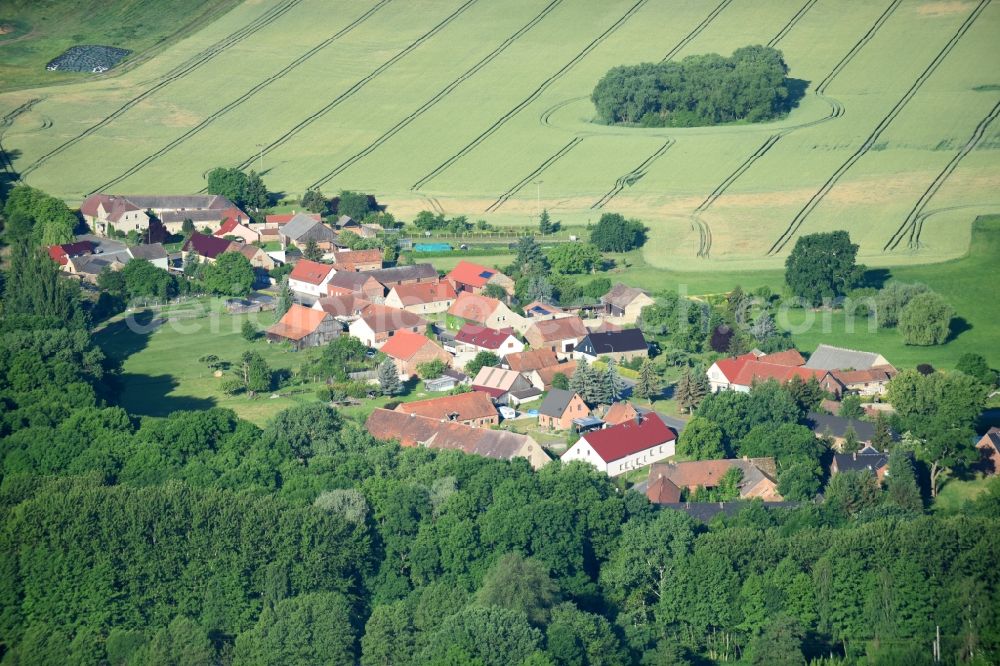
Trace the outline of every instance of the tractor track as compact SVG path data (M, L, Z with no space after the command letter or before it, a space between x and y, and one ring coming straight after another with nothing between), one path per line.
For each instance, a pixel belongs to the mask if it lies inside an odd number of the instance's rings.
M662 58L661 63L669 61L679 52L692 41L724 10L731 4L732 0L722 0L706 17Z
M15 183L21 181L21 176L15 169L6 150L2 144L3 136L7 130L19 116L30 111L35 105L41 101L41 98L32 98L12 110L0 118L0 169L7 174L7 180Z
M989 4L990 0L981 0L961 25L958 30L938 53L901 98L883 118L862 144L825 182L796 215L786 229L769 249L767 254L772 255L782 250L799 229L807 218L850 168L868 152L888 126L890 125L967 32Z
M356 19L329 37L305 52L280 70L260 81L237 98L216 110L199 123L171 141L159 150L147 156L118 176L103 184L93 191L99 191L110 187L133 175L203 130L227 113L238 107L273 83L279 80L366 21L392 0L381 0Z
M157 83L123 104L95 124L38 158L24 170L24 175L28 174L98 130L106 126L145 99L174 82L181 79L233 46L255 34L302 2L302 0L287 0L282 4L278 5L242 28L228 35L169 72Z
M376 150L380 146L450 94L453 90L476 74L540 22L564 0L553 0L528 22L512 34L491 52L442 89L417 109L362 149L339 164L311 185L313 189L321 187L341 173Z
M304 129L321 118L362 89L368 84L446 27L479 0L468 0L453 12L367 75L356 82L349 88L336 97L319 110L307 116L290 129L262 149L263 156L284 144ZM259 151L236 166L240 169L244 169L251 165L261 154Z
M802 17L815 5L818 0L806 0L805 4L797 12L775 36L767 44L768 47L775 47L795 26Z
M505 192L495 201L491 205L486 208L484 212L495 212L514 195L526 185L567 154L583 141L583 137L574 137L565 145L548 158L534 170Z
M978 124L969 139L937 175L912 208L900 226L890 238L883 248L883 252L896 249L909 231L908 245L909 249L915 249L919 246L923 223L926 218L923 214L925 208L966 156L979 144L989 126L1000 114L1000 102L999 101Z
M636 181L644 176L648 167L650 166L670 148L677 142L672 138L668 138L661 146L636 167L627 173L618 178L612 188L589 208L596 210L602 208L621 192L626 186L630 186Z
M523 100L505 113L485 130L448 159L415 182L410 189L415 190L420 189L474 149L535 100L547 89L571 69L609 36L632 17L649 0L639 0L603 32L586 46L575 56L552 75L546 79L530 94ZM727 2L732 0L723 0Z
M862 36L837 64L831 71L815 88L815 93L825 93L826 89L830 84L853 59L857 54L875 35L882 26L895 11L902 2L902 0L893 0L886 9L876 20L866 33Z

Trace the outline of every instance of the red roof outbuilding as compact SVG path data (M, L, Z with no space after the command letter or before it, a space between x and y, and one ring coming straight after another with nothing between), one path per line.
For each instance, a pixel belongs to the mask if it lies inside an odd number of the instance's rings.
M647 413L638 421L632 420L607 428L586 433L583 437L593 450L607 463L612 462L676 439L676 435L656 413Z

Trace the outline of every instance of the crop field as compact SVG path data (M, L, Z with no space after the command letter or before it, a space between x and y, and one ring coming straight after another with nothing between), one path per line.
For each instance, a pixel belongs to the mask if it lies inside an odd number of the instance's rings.
M1 139L23 181L76 202L92 191L131 193L200 191L208 168L231 165L262 170L269 188L289 195L315 185L330 194L345 188L373 192L401 218L429 208L501 224L530 224L541 207L566 224L584 225L608 210L642 218L653 230L642 259L651 268L704 272L777 269L799 234L842 228L850 231L868 265L891 266L952 260L967 252L972 220L1000 209L1000 3L989 0L715 0L621 0L573 2L566 0L257 0L244 3L122 76L0 94ZM715 52L725 54L750 43L778 47L805 93L797 108L780 121L704 128L624 128L598 124L588 95L611 66Z

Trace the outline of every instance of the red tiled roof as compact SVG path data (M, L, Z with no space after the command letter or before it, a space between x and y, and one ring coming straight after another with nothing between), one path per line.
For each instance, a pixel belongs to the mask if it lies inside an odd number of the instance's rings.
M580 318L576 316L569 316L535 322L531 327L537 332L541 340L545 342L555 342L570 339L581 339L588 335L588 331Z
M468 292L461 292L448 310L448 314L470 321L482 324L490 317L501 304L499 300L484 296L472 294Z
M731 383L740 386L750 386L755 382L763 382L773 379L781 383L787 382L797 375L804 381L814 377L818 380L827 374L827 370L818 370L801 367L793 367L756 361L746 361Z
M371 303L366 300L358 297L353 293L347 293L328 296L319 298L316 304L325 312L332 314L336 317L348 317L361 314L359 313Z
M315 285L321 284L330 274L335 269L330 265L309 260L303 259L296 263L292 271L289 276L290 279Z
M277 323L267 329L267 333L294 340L299 340L314 332L328 315L324 312L311 309L298 304L293 304Z
M616 425L634 419L638 413L631 403L625 401L621 401L613 404L607 411L602 420L607 424Z
M740 356L722 359L715 362L722 373L729 382L733 383L745 363L756 360L757 356L751 352Z
M629 421L604 429L586 433L582 437L603 460L609 463L650 448L676 439L675 433L653 412L643 417L641 422Z
M558 364L558 359L555 353L548 349L539 349L507 354L505 358L505 362L511 369L522 373Z
M218 230L214 232L214 236L222 237L228 234L239 226L240 226L240 220L234 217L227 217Z
M426 325L426 320L416 314L400 309L378 304L369 304L361 313L360 317L374 333L379 333L422 326Z
M456 265L454 269L447 274L447 279L477 288L486 285L490 279L500 273L495 269L491 269L481 265L463 260Z
M356 270L356 264L370 264L377 263L381 268L383 254L381 249L368 249L366 250L353 250L339 251L333 254L334 265L340 270Z
M556 374L563 374L568 379L572 377L575 372L577 365L576 360L572 360L563 363L559 363L536 370L544 386L550 386Z
M646 494L650 502L661 504L675 503L680 501L681 495L681 489L667 478L662 476L649 483Z
M400 301L405 306L419 305L443 301L454 300L457 295L451 284L445 280L440 282L416 283L395 285L393 289Z
M507 328L498 330L487 328L473 324L467 323L458 332L455 337L456 341L486 349L495 350L499 349L502 345L513 333L513 329Z
M93 254L94 244L88 240L60 245L53 245L48 248L48 255L55 261L61 265L67 265L69 257L71 257Z
M451 415L457 415L454 420L459 421L496 417L498 413L491 400L485 393L473 391L466 393L400 404L395 410L400 412L438 419L450 420Z
M279 224L286 224L298 214L304 214L316 221L319 222L323 219L319 213L287 213L285 214L277 214L267 215L265 219L266 223Z
M440 349L437 344L425 336L408 330L401 330L392 336L382 347L380 351L388 356L401 360L406 361L413 357L418 351L427 345L431 344Z
M887 382L897 374L895 370L892 366L877 366L872 368L860 370L833 370L830 373L836 380L845 386L850 384L880 382Z
M772 364L797 367L805 364L805 359L796 349L792 349L784 351L765 355L756 360Z

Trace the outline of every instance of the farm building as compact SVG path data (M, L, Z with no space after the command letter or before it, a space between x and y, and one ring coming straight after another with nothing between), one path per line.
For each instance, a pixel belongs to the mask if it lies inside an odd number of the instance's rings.
M250 244L245 244L239 250L250 262L253 267L269 271L275 268L279 264L269 254L260 247Z
M224 221L220 227L212 235L222 238L238 239L245 243L250 244L261 240L261 235L259 231L250 227L235 217L231 217Z
M655 300L644 290L618 283L607 293L601 297L601 303L605 314L615 318L623 323L635 324L638 320L644 307L655 304Z
M893 367L880 353L866 352L836 347L820 343L804 365L808 368L832 371L837 370L863 370L878 367Z
M335 245L335 234L333 230L323 223L303 213L298 213L288 222L279 228L279 237L283 249L293 245L302 251L306 248L311 240L320 249L326 251L332 251Z
M195 256L200 263L214 263L221 254L230 251L238 251L240 246L228 240L210 235L193 232L182 247L182 255L186 263L191 255Z
M558 363L541 368L525 373L531 384L536 388L540 390L547 390L551 389L553 380L556 376L561 374L568 379L572 377L576 369L577 363L575 360L568 360L562 363Z
M129 248L129 252L134 259L142 259L148 261L157 267L163 270L167 270L169 266L169 255L161 243L153 243L134 246Z
M468 352L473 353L478 353L482 351L492 352L502 359L506 354L524 351L524 343L518 340L511 328L497 329L487 328L473 324L467 323L455 334L454 345L456 353Z
M344 271L371 271L381 269L383 264L383 257L382 250L377 249L357 250L339 250L334 252L331 258L334 264L334 268L339 272Z
M529 319L543 319L556 318L567 314L564 310L557 306L539 301L534 301L523 307L524 316Z
M740 499L760 499L765 502L779 502L784 500L777 490L777 469L773 458L732 459L707 460L671 463L655 463L650 468L646 496L655 503L671 503L680 501L683 492L692 493L700 489L715 489L728 472L734 468L740 469L742 474L738 487Z
M453 304L456 298L456 293L448 281L438 281L409 284L395 285L389 292L385 300L387 305L407 310L416 314L434 314L444 312Z
M423 318L407 311L378 304L370 304L362 310L358 319L351 323L349 329L352 336L357 338L370 347L379 349L392 337L399 332L404 331L415 333L422 333L427 323Z
M47 251L49 255L55 262L61 266L66 266L70 258L90 255L94 254L95 244L90 241L80 241L59 245L48 246Z
M396 286L401 285L436 282L440 279L437 270L429 263L416 264L392 267L367 272L369 275L383 285L387 289L391 289Z
M332 315L340 321L344 323L350 323L360 317L362 311L372 303L354 294L347 295L326 296L319 299L312 305L313 309L321 310Z
M480 369L472 382L472 389L487 394L500 404L516 404L520 400L511 394L535 388L520 373L510 370L487 366ZM540 390L536 395L540 395Z
M342 295L356 295L373 303L380 303L384 301L385 287L368 273L348 272L337 272L328 280L326 287L326 293L331 296Z
M325 344L340 335L342 331L342 326L333 316L321 311L310 309L298 304L293 304L277 323L267 329L265 334L268 342L289 342L297 350Z
M502 288L508 295L513 296L514 292L514 284L513 280L499 271L474 263L462 260L446 276L447 281L451 283L457 293L466 292L480 295L488 284L494 284Z
M561 456L562 462L584 461L610 476L617 476L674 455L676 435L654 412L641 417L607 428L586 433Z
M450 396L445 396L412 402L402 403L395 410L407 414L414 414L439 420L457 422L472 426L483 427L489 427L499 424L499 414L490 397L484 393L474 391Z
M558 318L533 321L524 334L526 339L533 349L547 349L556 353L560 358L564 358L571 354L580 342L588 335L588 331L582 320L576 316L563 316Z
M559 362L555 352L547 349L538 349L506 354L503 359L502 365L507 368L514 370L523 374L527 374L534 370L545 367L555 365Z
M461 292L447 312L450 327L459 328L465 323L471 323L487 328L499 329L510 327L522 334L529 326L530 322L516 314L504 303L496 299L467 292Z
M326 294L326 286L335 273L331 265L304 259L297 262L288 277L288 286L294 292L314 297L319 297Z

